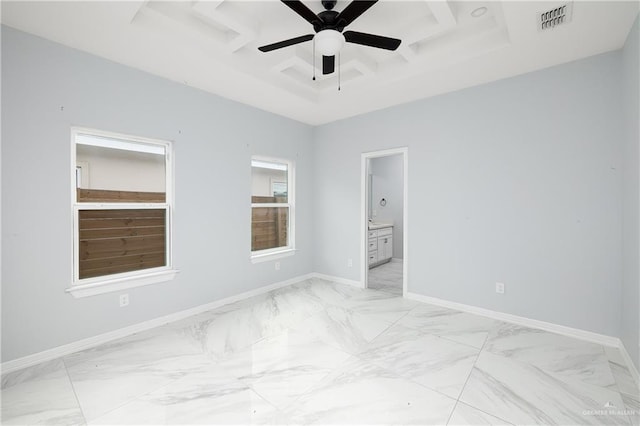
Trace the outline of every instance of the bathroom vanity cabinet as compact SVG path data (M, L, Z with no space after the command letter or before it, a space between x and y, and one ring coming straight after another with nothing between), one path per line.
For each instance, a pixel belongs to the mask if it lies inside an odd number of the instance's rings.
M390 261L393 255L393 236L392 238L393 229L392 225L387 227L383 227L376 229L369 229L368 234L368 262L369 268L371 268Z

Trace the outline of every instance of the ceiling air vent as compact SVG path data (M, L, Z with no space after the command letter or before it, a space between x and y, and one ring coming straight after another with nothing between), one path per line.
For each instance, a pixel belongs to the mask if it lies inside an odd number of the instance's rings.
M538 30L543 31L552 29L560 25L570 22L572 13L572 1L558 6L550 10L538 13Z

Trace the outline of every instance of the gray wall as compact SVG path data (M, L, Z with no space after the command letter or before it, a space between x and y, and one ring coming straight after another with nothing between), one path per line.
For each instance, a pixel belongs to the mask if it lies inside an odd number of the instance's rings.
M409 291L430 296L616 336L620 329L621 235L621 171L622 110L620 77L621 52L613 52L541 71L348 119L316 128L314 145L316 214L316 271L359 281L360 153L405 145L409 147L408 230ZM506 283L506 294L495 294L495 281ZM353 268L347 268L347 258L355 259Z
M409 147L409 291L612 335L622 335L630 352L638 349L638 30L637 23L623 52L614 52L506 80L376 112L316 128L316 129L3 27L2 48L2 361L8 360L191 307L313 271L359 280L360 153L405 145ZM71 283L70 126L74 125L175 141L176 184L175 265L182 270L176 281L129 290L132 305L121 310L116 293L77 300L63 291ZM249 262L251 155L257 154L297 160L297 255L281 260L282 270L275 271L272 262L253 265ZM494 294L494 281L506 282L506 294ZM624 264L621 216L624 220Z
M640 110L639 106L640 92L639 82L640 74L639 60L640 42L639 23L637 19L629 35L622 54L623 85L623 107L625 116L624 157L623 169L624 173L623 184L623 264L622 299L622 318L621 337L636 366L640 369L640 351L639 347L640 319L640 179L640 125L639 120Z
M374 222L393 223L393 258L399 259L403 259L403 204L404 200L403 193L403 155L393 155L391 156L375 158L371 159L370 168L373 178L373 187L372 194L373 198L372 209L376 214L373 218ZM383 197L387 202L385 206L378 204Z
M8 360L209 302L312 271L312 194L311 127L208 94L7 28L2 28L2 361ZM175 141L175 224L174 259L176 267L182 271L174 281L130 290L130 306L118 308L118 292L76 300L64 291L71 283L71 271L70 128L73 124L121 133ZM297 254L281 260L281 270L275 272L273 262L251 265L250 260L250 202L251 180L250 158L252 154L295 159L297 163Z

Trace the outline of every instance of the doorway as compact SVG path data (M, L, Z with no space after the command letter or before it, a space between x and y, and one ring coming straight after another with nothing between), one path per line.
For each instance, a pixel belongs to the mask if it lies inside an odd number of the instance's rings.
M408 147L362 153L361 158L361 276L363 287L375 289L397 295L406 296L408 288Z

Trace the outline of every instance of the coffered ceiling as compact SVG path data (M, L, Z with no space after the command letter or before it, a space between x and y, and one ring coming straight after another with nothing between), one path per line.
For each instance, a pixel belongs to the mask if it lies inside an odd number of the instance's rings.
M173 2L149 0L139 1L2 2L2 22L7 25L166 78L310 124L320 124L426 97L524 73L596 54L621 48L638 11L638 2L582 2L392 1L380 1L351 24L349 30L378 34L401 39L401 46L394 52L349 43L341 50L339 72L322 76L320 56L316 57L316 81L312 80L314 69L312 41L266 53L259 52L256 47L314 32L311 25L279 1L200 0ZM568 4L567 21L543 32L539 27L540 13ZM324 9L318 0L303 2L316 14ZM338 1L335 10L341 11L349 1Z

